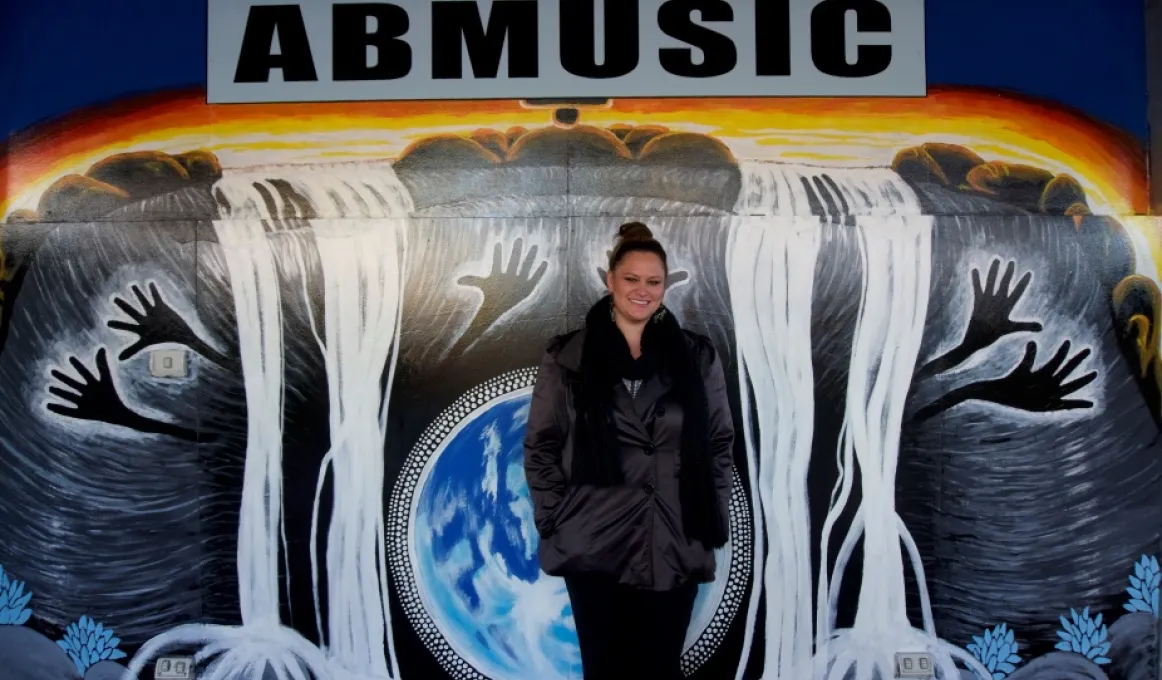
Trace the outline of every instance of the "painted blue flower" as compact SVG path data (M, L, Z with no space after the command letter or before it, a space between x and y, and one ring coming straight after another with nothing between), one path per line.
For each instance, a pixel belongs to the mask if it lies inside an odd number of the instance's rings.
M1130 597L1129 602L1124 605L1125 609L1131 612L1146 612L1159 616L1159 593L1162 580L1162 573L1157 556L1143 555L1134 565L1134 573L1129 577L1130 585L1126 590Z
M27 606L32 596L31 592L25 593L25 583L15 579L11 579L0 565L0 625L12 625L17 626L25 624L31 616L31 611Z
M1017 652L1018 648L1013 631L1009 629L1004 622L991 629L985 629L983 636L973 636L973 642L968 645L967 649L991 674L991 680L1001 680L1014 671L1015 665L1022 661Z
M82 616L78 621L69 625L64 638L56 642L68 655L82 676L93 665L102 660L116 660L125 658L126 654L117 648L120 643L119 638L115 637L112 629L108 629L87 616Z
M1107 664L1111 662L1107 656L1110 648L1107 626L1102 624L1102 615L1098 614L1096 619L1090 617L1088 606L1081 614L1071 609L1071 621L1061 616L1062 629L1058 629L1058 636L1062 639L1055 646L1058 650L1082 654L1096 664Z

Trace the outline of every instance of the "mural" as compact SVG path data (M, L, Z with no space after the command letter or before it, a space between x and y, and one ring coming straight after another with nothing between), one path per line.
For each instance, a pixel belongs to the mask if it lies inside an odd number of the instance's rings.
M537 363L549 336L576 326L603 289L607 254L619 223L645 220L671 252L666 302L685 326L711 336L728 370L738 436L729 543L718 555L718 580L701 587L682 657L692 679L883 680L894 677L897 650L932 653L938 677L990 680L1159 680L1159 592L1162 585L1162 372L1159 220L1149 216L1143 140L1087 112L1008 89L936 85L918 99L684 99L208 105L199 86L120 97L19 129L0 152L0 665L12 680L152 678L159 659L193 656L199 680L580 679L582 670L564 582L541 573L520 447ZM182 370L154 375L166 356Z

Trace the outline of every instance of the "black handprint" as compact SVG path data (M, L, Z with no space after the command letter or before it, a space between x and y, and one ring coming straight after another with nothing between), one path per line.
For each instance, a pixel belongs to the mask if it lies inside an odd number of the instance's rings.
M916 421L924 421L956 405L969 400L986 401L1030 412L1048 412L1092 408L1093 404L1090 400L1068 398L1094 381L1098 374L1094 371L1070 380L1071 375L1092 352L1086 348L1067 360L1072 344L1066 339L1051 359L1038 369L1033 368L1036 360L1037 346L1035 342L1028 343L1022 361L1006 375L998 379L978 382L957 389L918 411L915 417Z
M1020 364L1008 375L1001 379L1002 385L997 389L998 397L1003 394L1003 401L993 398L999 403L1029 411L1040 412L1092 408L1093 404L1090 400L1066 399L1096 380L1097 372L1092 371L1067 382L1073 373L1091 354L1091 349L1085 348L1069 359L1071 344L1067 339L1062 344L1054 356L1039 369L1033 370L1038 346L1033 341L1027 344L1025 354Z
M688 282L689 277L688 272L684 270L676 270L668 273L665 284L665 291ZM598 265L597 272L601 286L607 286L607 270ZM612 255L612 250L605 252L607 261Z
M95 355L96 376L74 355L67 359L79 377L74 377L54 368L49 374L65 387L50 384L48 392L64 403L49 402L45 407L53 413L70 418L100 422L129 428L148 433L169 435L189 441L197 441L198 437L194 431L140 415L125 405L113 380L105 348L100 348Z
M182 316L163 299L155 283L149 283L150 295L148 299L138 284L131 285L131 289L141 307L140 311L119 295L112 300L133 321L110 320L107 324L110 328L136 334L139 339L120 353L119 360L125 361L148 347L160 344L171 343L184 345L210 360L221 365L227 363L227 358L201 340Z
M1032 277L1032 272L1025 272L1011 291L1009 290L1015 271L1015 261L1010 261L998 286L996 280L1001 260L995 258L991 264L986 284L981 286L980 269L974 268L972 274L974 297L973 313L962 344L968 344L977 347L985 347L1005 335L1024 331L1039 332L1042 328L1041 324L1033 321L1013 321L1010 317L1015 306L1028 287Z
M522 262L523 239L518 238L513 245L507 266L503 266L503 244L498 242L494 248L492 270L487 276L466 275L457 279L459 285L477 288L483 293L484 300L469 328L450 351L454 357L471 345L502 316L531 295L546 273L549 265L548 260L543 260L534 273L533 268L537 261L538 247L533 244Z
M492 271L485 277L470 275L463 276L457 281L460 285L478 288L483 292L486 301L507 311L531 294L545 274L549 264L547 260L542 261L536 272L532 274L532 268L537 259L538 246L534 245L530 248L522 266L521 261L521 254L523 247L523 239L518 238L513 246L507 267L502 267L503 247L499 241L494 247Z
M95 361L98 374L96 377L76 356L71 356L67 359L79 377L75 378L57 369L50 370L51 376L70 389L52 386L47 389L50 393L69 404L48 403L47 408L54 413L74 418L118 424L126 419L129 409L125 406L118 393L111 377L106 350L102 348L96 352Z
M1032 321L1014 321L1010 317L1017 303L1026 290L1032 278L1032 272L1025 272L1010 292L1010 287L1015 271L1015 261L1009 262L999 283L997 277L1001 263L1000 259L994 259L991 264L986 282L982 287L979 269L974 267L971 273L974 295L972 313L963 338L957 347L923 366L919 372L922 376L938 374L960 364L976 352L987 347L1008 335L1021 332L1038 332L1042 330L1042 324Z

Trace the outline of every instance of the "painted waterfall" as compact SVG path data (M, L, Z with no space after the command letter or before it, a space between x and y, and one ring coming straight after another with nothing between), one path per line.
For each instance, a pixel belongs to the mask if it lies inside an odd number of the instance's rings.
M749 479L755 523L754 584L749 604L743 656L748 656L757 627L755 620L760 594L766 586L767 597L779 605L770 607L761 632L767 644L766 664L780 678L794 678L811 654L810 547L806 477L811 454L814 409L810 327L811 291L819 246L818 219L776 218L780 207L800 205L807 214L805 190L796 177L782 166L763 164L746 167L737 212L741 215L730 237L727 265L737 340L742 412L750 414L752 394L756 410L780 426L754 429L749 418L744 418ZM741 678L747 664L739 664L737 678ZM771 546L764 545L764 524Z
M753 513L764 521L756 524L754 578L742 658L749 657L758 630L765 641L763 679L870 680L894 677L894 652L908 650L932 652L943 677L957 677L956 661L990 677L972 656L936 637L919 554L895 507L895 478L905 397L918 354L927 307L931 264L932 218L924 216L911 189L891 170L826 171L768 163L744 164L737 223L730 238L728 268L739 355L740 390ZM844 422L837 453L838 481L822 524L819 572L812 583L812 523L807 494L807 474L812 452L814 417L811 318L815 269L825 228L854 241L861 258L862 282L848 382ZM839 587L858 539L863 538L863 575L853 628L836 630ZM830 543L857 479L863 495L833 565L829 565ZM907 619L904 555L918 583L924 622L917 628ZM766 621L756 622L760 592L766 594Z
M314 234L324 273L325 338L323 344L329 391L331 447L322 463L334 480L334 503L326 557L328 578L329 650L342 667L361 677L399 677L398 663L392 645L383 506L384 469L383 460L387 414L399 339L407 213L411 211L410 197L389 168L375 174L325 175L323 181L299 178L291 183L315 205L330 197L338 214L350 215L354 206L361 218L313 220ZM316 494L312 537L317 536L319 493ZM317 576L313 587L318 599Z
M213 660L203 677L207 680L265 679L271 671L278 680L399 678L400 673L393 646L387 573L383 497L386 420L398 349L410 197L389 165L371 167L325 166L285 171L281 179L308 202L306 206L286 201L264 171L229 172L213 189L225 214L213 223L230 278L236 309L248 412L248 431L238 548L239 592L243 621L242 627L187 625L161 635L144 645L128 667L135 679L147 662L171 647L199 645L198 662ZM297 268L307 296L306 248L314 247L321 265L324 318L312 320L312 330L324 358L328 385L330 448L322 462L311 527L314 598L322 650L280 622L279 565L280 544L285 542L282 526L283 355L278 266ZM328 527L320 526L321 487L329 476L335 489ZM317 615L322 593L327 599L327 625ZM317 555L318 536L326 529L326 555ZM319 583L318 559L325 560L327 583ZM289 237L279 249L271 244L276 236Z

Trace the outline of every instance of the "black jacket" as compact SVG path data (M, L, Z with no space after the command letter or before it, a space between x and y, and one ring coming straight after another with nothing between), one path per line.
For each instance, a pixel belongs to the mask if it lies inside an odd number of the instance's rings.
M714 579L716 565L713 551L685 537L681 517L678 474L683 412L676 395L671 393L671 381L663 372L645 381L634 399L623 385L617 385L615 414L625 485L610 487L569 484L568 471L571 467L575 413L570 385L578 376L585 330L553 338L543 356L533 393L524 447L524 467L535 511L535 524L540 535L539 558L542 569L549 575L560 576L577 573L606 574L625 584L657 590L668 590L689 581L708 582ZM727 517L733 470L734 429L722 366L708 338L684 330L701 366L709 409L709 443L722 517Z

